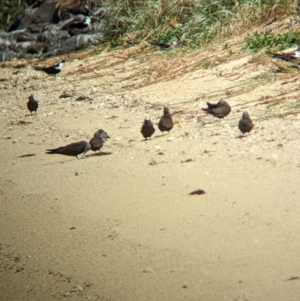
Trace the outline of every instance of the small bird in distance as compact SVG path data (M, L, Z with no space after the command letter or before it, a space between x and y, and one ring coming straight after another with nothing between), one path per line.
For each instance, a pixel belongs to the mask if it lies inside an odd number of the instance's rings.
M35 115L39 105L37 100L35 99L33 94L29 96L29 99L27 103L27 107L31 114L33 113L31 112L35 112Z
M103 146L106 139L110 138L110 136L102 129L98 129L94 134L94 136L89 142L92 151L96 151L99 150L99 153L102 146Z
M173 127L173 121L169 111L169 109L168 107L164 107L163 115L160 119L159 124L158 122L158 127L161 132L168 131L169 133L172 129Z
M61 72L62 68L62 67L65 63L65 60L61 60L60 62L54 65L46 67L32 66L36 71L42 71L48 74L48 75L52 75L56 76L57 74Z
M154 134L155 130L155 129L152 122L151 123L150 117L149 119L148 117L144 119L144 122L142 126L141 131L142 134L145 139L146 141L147 139L148 138L152 138L150 137Z
M249 118L249 114L246 110L244 113L243 111L242 117L239 122L238 126L239 130L243 133L243 135L248 132L249 134L250 132L254 126L254 125L250 117Z

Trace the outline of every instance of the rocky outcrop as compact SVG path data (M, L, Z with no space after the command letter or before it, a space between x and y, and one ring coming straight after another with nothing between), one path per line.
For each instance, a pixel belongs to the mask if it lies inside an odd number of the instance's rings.
M106 10L105 7L100 6L96 7L88 3L70 7L56 7L56 1L50 0L38 0L28 8L16 16L10 24L5 32L0 32L0 61L6 61L15 58L32 57L30 56L43 57L62 54L76 50L91 44L97 44L103 40L100 23Z

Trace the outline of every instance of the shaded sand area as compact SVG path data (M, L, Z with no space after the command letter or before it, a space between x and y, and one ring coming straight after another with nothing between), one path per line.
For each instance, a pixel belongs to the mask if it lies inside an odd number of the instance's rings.
M298 301L300 294L300 236L299 227L300 205L300 125L298 111L299 82L297 76L287 78L275 77L271 79L267 70L252 63L250 57L242 55L211 69L191 68L184 72L183 66L196 66L203 53L180 59L169 59L160 53L128 57L122 52L95 54L84 52L64 58L68 61L64 70L56 79L34 71L29 65L14 69L19 62L5 64L1 70L1 148L0 273L0 299L8 301L19 300L101 300L126 301L247 300ZM83 159L45 154L45 150L81 140L89 140L98 128L103 128L111 137L101 150L112 154L103 156L87 156ZM161 134L157 128L152 140L144 141L140 132L143 119L148 116L157 124L164 106L168 106L176 124L170 134ZM218 120L202 111L206 101L218 101L222 96L232 105L232 112L223 120ZM256 124L251 134L241 138L236 124L246 109ZM36 115L28 116L26 102L32 92L41 103ZM189 195L195 189L203 189L206 193L202 195ZM80 96L86 96L85 100L75 101ZM52 64L54 59L39 63ZM64 92L71 97L59 98Z

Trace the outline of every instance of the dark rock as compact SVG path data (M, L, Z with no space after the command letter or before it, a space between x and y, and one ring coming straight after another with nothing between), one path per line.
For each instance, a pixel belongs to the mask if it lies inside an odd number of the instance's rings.
M27 52L30 54L36 54L43 53L44 49L44 47L45 47L43 43L41 43L31 42L27 49Z
M33 24L29 24L26 29L33 33L39 33L43 32L47 24L48 23L42 23L38 24L32 23Z
M81 14L84 15L89 15L90 13L90 8L88 4L80 4L78 5L77 5L69 9L69 12L75 15Z
M27 29L27 27L31 22L32 18L35 13L37 9L38 8L31 9L29 8L24 11L21 19L19 23L17 28L10 30L7 31L11 31L23 29Z
M19 34L15 36L16 41L19 42L35 41L36 39L36 35L32 34L34 33L26 32L19 32Z
M46 57L60 54L64 54L84 47L89 44L96 44L103 41L103 35L101 34L102 26L100 26L101 19L100 16L104 16L105 7L95 6L88 1L71 7L64 6L60 7L56 7L56 1L50 0L37 0L29 7L15 17L7 28L7 32L0 32L0 60L9 60L15 57L39 56L42 55ZM96 28L91 24L95 22Z
M56 8L53 14L52 23L56 24L63 20L65 20L71 17L70 16L70 15L67 8L65 7L56 7Z
M18 53L12 51L8 51L2 52L0 50L0 62L10 61L11 60L17 57L18 57Z
M13 50L18 53L23 53L24 51L27 52L27 50L30 46L30 42L23 42L19 43L16 43L14 48L11 50Z
M53 47L57 47L60 41L68 39L70 36L67 31L63 30L60 30L50 29L42 33L37 36L37 41L43 43L49 44L52 45L53 43Z
M60 28L62 29L60 30L67 30L71 37L72 36L79 34L90 32L92 29L91 20L89 16L81 15L76 15L74 18L67 21L62 24Z
M48 24L53 22L53 19L54 13L56 9L56 2L54 1L43 1L39 7L36 10L32 16L32 20L31 23L36 24Z
M89 42L89 40L88 36L81 34L79 34L68 39L61 44L60 51L63 51L63 53L70 52L70 51L78 49L85 45Z
M4 38L4 39L0 37L0 51L5 51L9 50L13 41L14 40L9 40Z

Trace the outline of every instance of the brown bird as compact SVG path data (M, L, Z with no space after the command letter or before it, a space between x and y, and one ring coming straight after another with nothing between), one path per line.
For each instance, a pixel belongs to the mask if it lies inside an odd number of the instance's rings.
M152 138L150 137L154 134L155 130L155 129L152 122L151 122L150 118L145 118L144 121L143 126L142 124L141 132L143 136L145 139L146 140L148 138Z
M148 40L147 42L152 45L154 46L158 46L160 49L164 49L164 50L169 48L172 47L172 44L164 42L153 40Z
M231 108L227 102L228 101L222 100L221 99L218 103L214 104L207 102L208 108L202 108L202 110L218 118L223 118L229 114L231 110Z
M75 142L65 146L54 149L49 149L47 150L47 154L58 154L70 156L76 156L77 160L78 159L77 155L84 153L84 154L89 150L91 149L91 145L87 142L85 141L81 141L79 142Z
M299 60L300 56L300 45L297 45L297 49L295 51L289 52L274 53L270 52L268 54L274 58L277 58L282 60L289 61Z
M161 132L168 131L172 130L173 126L173 121L171 116L167 107L164 107L164 113L162 117L161 116L160 120L158 124L158 127Z
M103 130L101 128L94 133L94 136L89 142L92 151L96 151L101 149L103 145L105 140L111 137Z
M48 75L52 75L56 76L56 74L60 73L62 69L62 67L65 63L65 60L61 60L60 62L54 65L47 67L31 66L37 71L42 71L48 74Z
M29 95L29 99L27 103L27 107L31 114L32 114L33 111L35 111L35 115L38 108L38 100L37 102L32 94L30 97Z
M238 127L243 134L251 131L254 125L252 121L249 116L248 112L244 111L246 112L243 112L242 117L239 122Z

